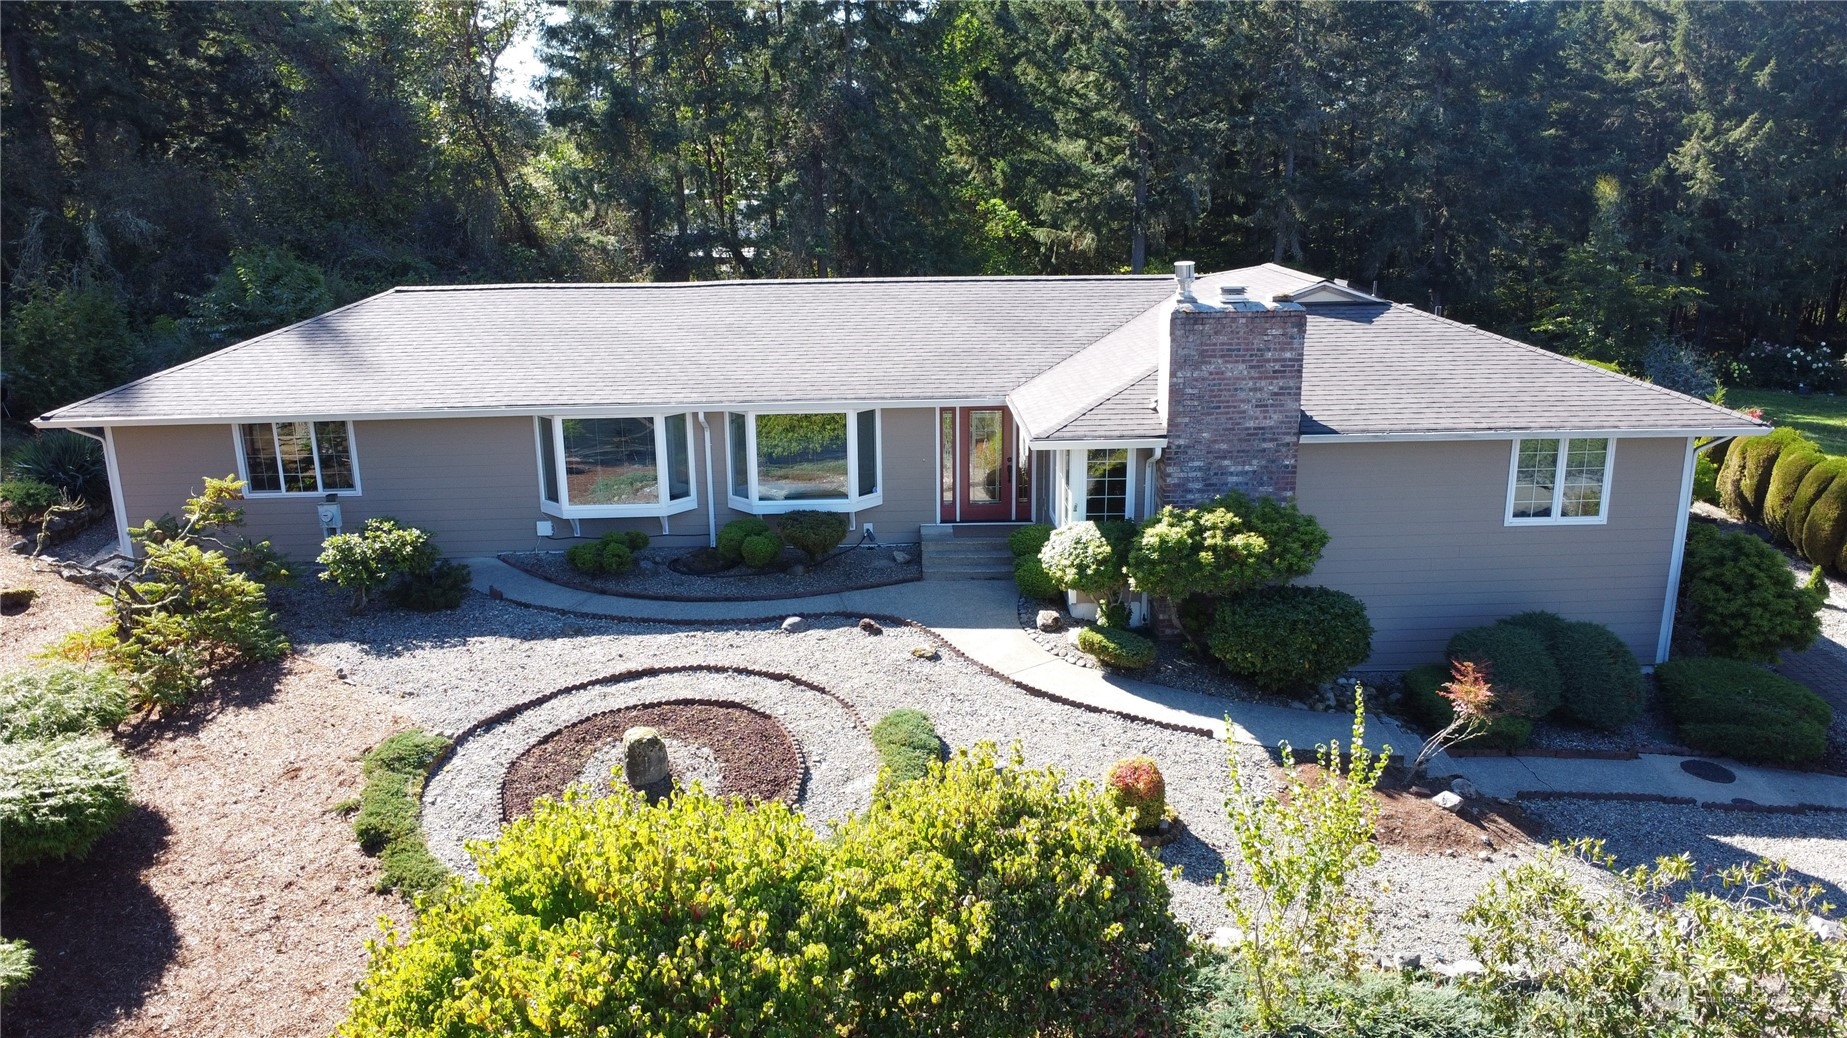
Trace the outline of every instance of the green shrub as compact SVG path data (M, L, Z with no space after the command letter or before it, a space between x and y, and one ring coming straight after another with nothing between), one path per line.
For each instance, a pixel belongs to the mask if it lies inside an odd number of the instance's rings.
M760 569L774 564L782 554L784 545L782 539L772 530L746 537L740 546L740 556L745 565Z
M1741 457L1734 496L1721 504L1734 516L1752 522L1760 521L1764 515L1764 508L1774 466L1782 453L1791 448L1805 448L1814 452L1819 450L1795 429L1786 427L1774 430L1765 436L1748 439L1733 451Z
M382 892L395 889L408 898L441 887L450 875L428 852L419 821L419 797L429 771L451 746L446 738L413 730L392 735L364 756L361 769L366 781L352 825L362 850L380 858L385 871L377 887Z
M1718 479L1719 473L1718 463L1714 461L1709 452L1701 451L1696 455L1693 500L1717 506L1719 503Z
M1448 665L1428 664L1412 668L1403 675L1407 704L1415 716L1431 730L1440 731L1454 719L1454 708L1449 699L1440 694L1440 690L1452 680L1452 674ZM1457 742L1459 746L1482 746L1509 750L1521 748L1531 739L1533 720L1510 713L1495 714L1480 735Z
M52 859L83 857L98 839L129 812L129 764L124 754L105 737L93 734L74 734L0 743L0 865L10 866Z
M1447 655L1450 660L1473 662L1491 685L1504 711L1533 720L1543 719L1558 709L1562 699L1562 678L1543 638L1527 628L1503 623L1460 631L1448 642Z
M1746 453L1742 448L1744 441L1733 440L1729 444L1720 464L1717 480L1718 505L1730 514L1741 515L1748 506L1748 500L1744 495L1740 485Z
M1234 674L1247 678L1260 689L1271 692L1298 691L1325 683L1366 660L1371 654L1372 629L1363 602L1348 594L1327 588L1284 586L1257 589L1221 602L1207 634L1208 650Z
M977 1034L1007 1038L1046 1035L1089 1036L1171 1032L1188 960L1185 931L1170 914L1166 871L1146 854L1098 789L1087 781L1067 788L1056 771L1026 768L1017 751L1005 768L990 745L956 753L931 780L880 787L871 810L842 824L831 844L824 883L810 903L841 905L836 938L828 942L839 968L851 967L834 1025L840 1033L886 1036Z
M1155 645L1149 638L1117 627L1086 627L1079 630L1077 648L1111 666L1126 669L1141 669L1153 663L1155 656Z
M1751 663L1711 657L1674 660L1657 667L1656 675L1667 712L1675 720L1682 740L1693 747L1741 759L1807 765L1825 753L1827 729L1834 715L1827 704L1807 688Z
M1036 600L1045 600L1055 598L1062 590L1046 570L1036 554L1019 558L1016 562L1014 572L1015 579L1022 596Z
M1119 760L1110 767L1105 777L1105 788L1112 802L1129 817L1132 829L1145 832L1156 829L1166 816L1165 782L1157 763L1151 757L1139 756Z
M24 442L13 455L10 464L14 478L34 481L48 485L72 498L97 503L107 503L109 489L102 445L94 439L63 429L46 430Z
M1218 953L1205 953L1197 976L1188 1034L1201 1038L1241 1038L1264 1033L1293 1036L1339 1035L1343 1038L1504 1038L1509 1033L1492 1019L1478 992L1451 984L1441 986L1397 972L1367 972L1349 980L1334 972L1304 975L1295 997L1283 1005L1282 1021L1273 1032L1259 1032L1251 1009L1249 984L1230 959Z
M1826 586L1814 581L1799 588L1781 552L1747 533L1722 533L1707 524L1694 524L1689 530L1683 564L1682 591L1689 608L1688 619L1712 654L1738 659L1774 662L1782 650L1807 648L1820 632L1818 613L1826 597Z
M1066 525L1054 530L1039 554L1039 558L1047 574L1061 587L1097 595L1105 595L1120 587L1126 579L1116 552L1098 524L1086 521Z
M1168 506L1141 528L1124 564L1134 589L1179 602L1192 595L1228 595L1274 583L1281 583L1311 573L1328 541L1328 534L1313 517L1300 512L1295 505L1266 498L1253 499L1231 492L1197 509L1181 510Z
M394 606L420 612L444 611L458 609L472 586L471 569L465 564L446 560L438 563L429 573L412 574L389 589L386 596Z
M366 519L359 533L343 533L327 538L316 561L324 567L321 578L353 592L353 612L362 611L371 595L410 575L430 572L441 556L427 532L415 527L405 526L393 517L382 516Z
M920 779L927 775L931 763L941 761L944 756L944 745L926 714L915 709L903 708L888 713L872 727L870 734L874 746L893 781L904 782Z
M603 545L599 542L586 542L567 548L564 553L566 561L572 568L587 574L594 575L602 572L602 553Z
M778 522L782 539L804 553L812 564L818 562L845 538L848 528L847 518L838 513L809 510L800 510L784 514Z
M36 971L33 949L23 940L0 939L0 1005L4 1005L14 994L28 982Z
M0 482L0 522L17 527L40 522L51 507L59 503L62 498L57 487L35 479L23 478Z
M1783 450L1774 464L1767 487L1760 521L1775 536L1781 539L1787 526L1789 511L1802 480L1825 456L1811 444L1804 440Z
M636 564L632 551L629 547L626 538L618 534L614 538L598 542L600 571L612 575L622 575L634 570Z
M1782 542L1795 546L1800 553L1804 527L1815 502L1840 476L1847 475L1847 458L1825 456L1822 461L1811 467L1800 482L1786 511L1783 528L1776 533Z
M0 742L22 741L113 728L129 715L132 692L127 682L111 670L78 668L64 663L32 669L17 670L0 677Z
M651 542L651 538L646 532L638 530L623 531L622 537L628 549L632 552L639 552L647 548Z
M746 517L727 522L718 533L716 547L725 560L734 565L743 560L742 545L747 538L771 532L768 524L758 517Z
M1614 731L1640 717L1646 693L1646 683L1634 653L1608 628L1595 623L1567 621L1553 613L1531 612L1508 618L1501 622L1529 628L1542 637L1561 677L1562 708L1572 720L1597 728Z
M636 546L637 540L643 548L648 542L647 534L636 531L607 531L596 540L573 546L565 551L566 560L573 568L590 575L621 575L632 571L635 567L634 552L641 549Z
M507 824L497 841L476 849L481 881L447 886L425 900L412 927L370 944L370 968L338 1033L355 1038L472 1033L518 1034L539 1031L674 1036L748 1033L789 1038L830 1032L829 1012L841 980L817 914L834 908L809 899L825 861L818 837L795 813L776 800L754 806L688 791L650 807L643 798L619 795L588 800L572 789L561 802L542 798L531 814Z
M1794 542L1803 557L1823 567L1832 565L1843 545L1847 543L1847 479L1837 478L1816 496L1804 519L1800 538Z
M1011 532L1008 537L1008 548L1015 558L1037 557L1052 533L1053 528L1050 524L1038 523L1024 526Z

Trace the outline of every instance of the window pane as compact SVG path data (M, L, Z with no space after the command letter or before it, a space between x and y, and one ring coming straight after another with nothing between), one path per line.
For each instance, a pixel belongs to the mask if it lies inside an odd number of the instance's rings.
M659 504L660 498L652 419L640 418L563 419L567 503L575 505Z
M551 418L541 417L539 421L541 484L543 500L559 504L556 449L554 439L554 426Z
M314 422L314 437L320 465L320 490L324 493L356 490L346 422Z
M1552 517L1552 513L1560 441L1556 439L1527 439L1520 441L1518 462L1516 468L1512 513L1515 518Z
M729 433L729 462L731 482L731 495L738 498L748 498L748 453L746 419L744 415L733 413L728 415Z
M955 413L954 409L945 409L940 412L941 424L941 504L945 510L944 515L945 519L953 515L952 511L955 501L955 466L956 446Z
M667 438L669 496L671 500L680 500L690 497L692 493L688 414L667 416L664 434Z
M842 500L848 496L847 431L845 413L822 414L764 415L756 416L758 491L760 500Z
M1596 517L1602 514L1604 477L1608 455L1608 439L1603 439L1567 440L1567 453L1561 512L1564 517Z
M972 505L1004 504L1007 499L1003 481L1004 441L1002 412L998 410L969 410L967 424L969 441L967 448L968 480L966 501Z
M273 427L269 424L240 426L244 450L249 490L253 492L278 492L282 489L280 471L275 444Z
M877 412L869 410L857 414L857 437L858 495L863 496L874 494L878 489L877 471L878 467Z
M312 431L308 422L286 422L275 425L282 486L285 491L314 493L319 491L315 473L315 463Z
M1087 454L1086 519L1091 521L1126 520L1128 449L1089 450Z

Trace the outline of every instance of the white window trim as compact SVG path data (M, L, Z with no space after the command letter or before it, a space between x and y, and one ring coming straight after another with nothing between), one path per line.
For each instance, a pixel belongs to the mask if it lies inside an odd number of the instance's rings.
M1068 477L1071 481L1070 493L1073 522L1088 521L1088 454L1093 450L1125 450L1127 463L1125 491L1125 519L1139 522L1138 497L1139 452L1136 448L1114 445L1069 450Z
M696 509L699 503L693 461L695 456L692 429L692 412L674 411L642 414L557 415L533 415L535 462L540 478L538 484L539 509L542 513L566 519L577 519L669 516ZM650 504L624 504L578 505L570 504L562 423L566 417L573 419L619 418L646 418L653 421L658 495L658 502ZM689 496L679 499L669 499L671 490L667 436L660 434L670 416L686 414L685 427ZM556 484L561 501L552 503L544 498L543 419L550 419Z
M1608 521L1610 497L1618 438L1611 436L1574 436L1561 434L1523 437L1512 440L1504 515L1504 526L1606 525ZM1552 514L1544 517L1517 517L1513 514L1521 445L1524 439L1556 439L1559 444L1554 483ZM1607 443L1598 515L1566 517L1562 515L1565 472L1572 440L1603 439Z
M853 513L881 505L886 484L882 446L885 441L882 408L848 407L843 409L783 408L728 412L726 420L727 466L727 506L736 511L758 515L783 514L796 511L813 511ZM847 467L849 496L843 499L811 499L771 501L760 500L756 420L758 415L803 414L835 414L845 415L847 432ZM876 490L871 495L857 496L859 451L857 415L869 410L874 414L875 437L879 446L875 459ZM728 423L733 414L744 417L746 438L745 450L747 498L730 493L736 482L733 476L738 459L732 454Z
M349 420L327 419L277 419L268 421L235 421L230 428L236 454L239 478L244 484L244 495L248 498L324 498L331 493L350 498L364 496L358 445L353 422ZM353 489L318 490L314 491L256 490L252 488L241 429L245 425L269 425L275 438L275 425L287 422L304 422L309 425L315 466L316 486L322 486L318 438L312 427L318 423L324 424L332 421L342 421L346 428L349 460L353 473Z

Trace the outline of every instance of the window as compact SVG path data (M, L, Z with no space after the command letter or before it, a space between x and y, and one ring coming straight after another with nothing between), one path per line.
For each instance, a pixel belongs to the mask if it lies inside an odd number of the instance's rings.
M807 508L848 512L880 503L879 413L872 411L777 414L734 413L728 416L731 503L735 509L759 513L783 512Z
M350 423L343 421L319 422L281 422L239 425L237 442L248 494L300 494L359 493L359 486Z
M564 418L541 416L536 419L542 511L568 518L580 518L670 514L694 507L689 416L683 413L674 415Z
M1128 519L1129 499L1129 451L1125 448L1088 450L1086 457L1086 492L1085 519L1092 521L1123 520Z
M1508 524L1575 523L1600 523L1605 521L1612 441L1604 438L1535 438L1517 440L1514 444L1507 519Z

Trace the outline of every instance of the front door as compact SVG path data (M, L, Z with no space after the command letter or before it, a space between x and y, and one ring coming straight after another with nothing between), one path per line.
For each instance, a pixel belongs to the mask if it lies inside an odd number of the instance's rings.
M1009 411L1004 407L958 408L955 424L956 514L945 517L945 521L980 522L1004 522L1013 520L1016 488L1014 429Z

